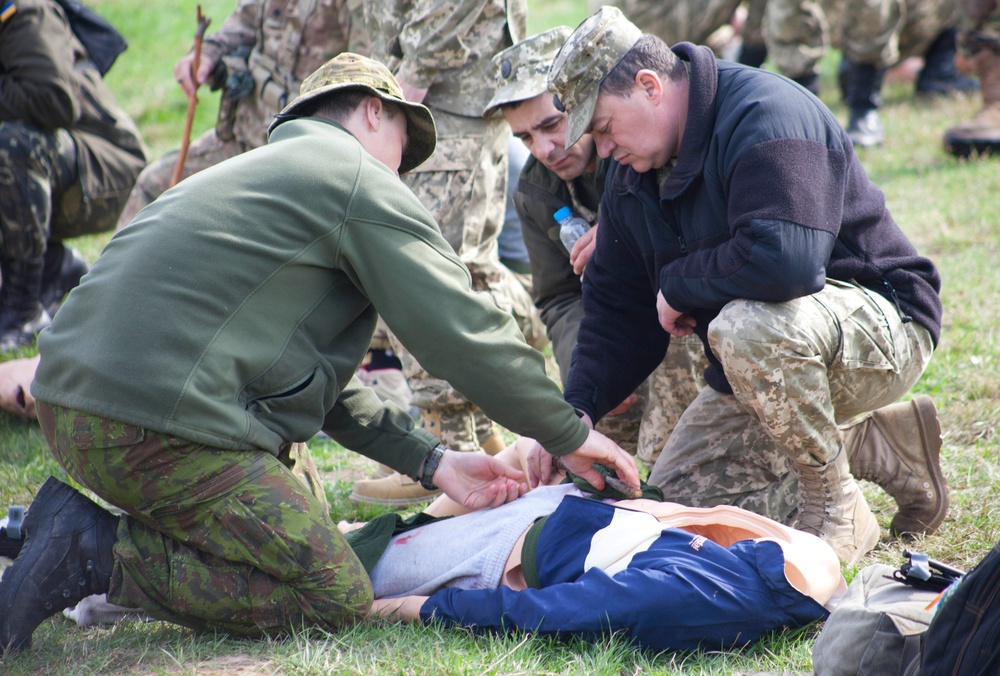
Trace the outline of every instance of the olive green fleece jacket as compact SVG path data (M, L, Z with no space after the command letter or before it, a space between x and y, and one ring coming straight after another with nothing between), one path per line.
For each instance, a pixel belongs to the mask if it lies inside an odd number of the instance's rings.
M487 295L471 292L469 273L442 237L431 216L392 171L368 154L352 135L332 121L310 118L285 122L275 129L268 144L192 176L162 195L114 238L38 340L41 362L31 391L38 399L210 445L235 450L257 448L276 453L283 442L308 440L321 428L345 446L413 476L434 440L394 406L384 405L353 376L368 349L378 314L431 374L446 379L505 428L538 439L552 454L561 455L580 447L589 431L544 372L542 356L524 342L511 316L498 310Z

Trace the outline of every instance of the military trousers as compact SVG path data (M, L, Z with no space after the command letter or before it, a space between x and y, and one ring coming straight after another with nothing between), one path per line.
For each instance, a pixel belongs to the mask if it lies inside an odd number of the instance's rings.
M332 520L326 507L277 455L261 450L237 451L210 447L124 423L38 401L38 416L44 434L57 460L73 478L122 511L114 553L115 561L108 599L113 604L142 609L152 617L197 629L214 629L249 637L279 634L297 627L316 626L332 631L365 617L372 600L372 587L366 572Z
M5 258L21 260L37 258L44 254L49 239L81 233L53 232L64 219L59 218L65 201L74 203L65 205L69 212L76 212L82 203L82 194L79 187L75 142L64 128L48 133L29 123L14 120L0 121L0 250Z
M934 350L931 335L923 326L901 318L899 310L887 298L854 284L829 279L823 291L783 303L738 300L728 303L708 327L709 345L722 364L734 394L723 394L706 386L679 419L648 479L663 490L665 499L695 506L736 505L785 523L794 520L799 500L794 468L797 463L818 467L834 460L843 448L838 424L899 400L921 376Z
M169 188L179 155L179 150L173 150L147 165L139 175L135 185L119 216L116 229L119 230L128 225L141 210ZM235 138L227 141L219 137L215 129L211 129L192 141L187 153L181 175L181 180L212 166L250 150L254 147Z

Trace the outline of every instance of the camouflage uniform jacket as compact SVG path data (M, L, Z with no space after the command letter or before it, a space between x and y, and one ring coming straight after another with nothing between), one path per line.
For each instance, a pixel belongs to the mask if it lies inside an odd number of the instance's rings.
M373 46L373 57L387 65L398 78L415 87L429 88L423 101L426 105L458 115L478 118L493 95L491 60L494 54L523 39L527 29L527 0L386 0L365 3L365 15Z
M331 58L346 50L368 56L371 45L362 14L362 0L239 0L236 10L226 18L219 30L205 37L202 58L215 61L242 48L251 49L246 65L254 81L253 93L237 102L233 132L238 140L255 148L266 143L266 130L273 116L298 94L302 80ZM227 65L236 66L231 60Z
M470 292L470 274L441 235L429 213L395 175L340 126L318 117L285 122L274 130L268 144L196 174L165 193L114 238L39 340L41 362L31 391L38 399L212 446L234 450L259 448L276 454L285 441L305 441L322 429L343 445L413 476L425 454L437 442L394 405L384 405L353 376L369 348L378 315L431 373L450 381L501 425L539 440L553 453L565 454L581 446L589 432L545 373L541 355L525 344L512 317L498 310L487 295Z
M74 140L77 151L77 168L85 203L93 213L110 201L119 209L122 195L127 195L147 160L146 148L134 123L119 106L94 65L88 59L84 48L72 33L62 9L53 0L16 0L16 10L0 23L0 121L19 121L29 123L44 131L65 128Z
M602 203L597 248L588 264L583 286L585 312L565 399L597 420L637 387L662 359L670 336L659 325L655 303L657 290L675 310L693 315L697 323L695 330L707 345L707 326L727 302L739 298L778 303L821 291L827 278L855 282L890 299L903 314L927 328L936 344L941 328L940 276L931 260L921 257L889 214L881 190L869 180L838 120L810 94L772 73L716 60L709 49L682 43L672 49L691 64L688 113L676 165L659 186L656 171L640 174L625 165L611 164ZM719 392L731 391L720 364L708 349L710 361L705 381Z
M533 300L541 315L558 364L567 369L576 338L582 308L578 308L582 301L581 278L574 273L567 253L559 237L559 227L553 217L554 212L565 206L574 207L574 200L567 183L535 158L530 156L522 170L513 199L522 227L522 233L528 252L531 267ZM603 190L606 162L601 160L595 173L581 176L574 180L575 193L586 209L596 214ZM588 220L586 214L574 208L574 213Z

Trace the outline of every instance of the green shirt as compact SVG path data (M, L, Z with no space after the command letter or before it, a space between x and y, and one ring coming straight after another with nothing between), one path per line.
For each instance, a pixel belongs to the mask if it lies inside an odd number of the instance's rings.
M32 390L36 398L222 448L276 451L283 442L308 440L321 428L344 445L413 476L434 440L394 406L384 405L353 377L368 348L378 314L431 374L446 379L502 426L537 440L555 455L565 454L582 445L588 431L544 371L542 355L525 344L511 316L497 309L488 296L471 292L469 273L442 237L430 215L393 172L369 155L352 135L334 122L312 118L285 122L272 133L269 144L197 173L162 195L113 240L39 340L40 363Z

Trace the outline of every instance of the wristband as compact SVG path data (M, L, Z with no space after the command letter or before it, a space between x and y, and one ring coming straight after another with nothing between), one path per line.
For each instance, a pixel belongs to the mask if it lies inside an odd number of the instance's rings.
M433 483L432 479L435 472L446 449L444 445L440 443L430 451L424 459L419 478L419 482L422 487L427 490L438 490L437 486Z

